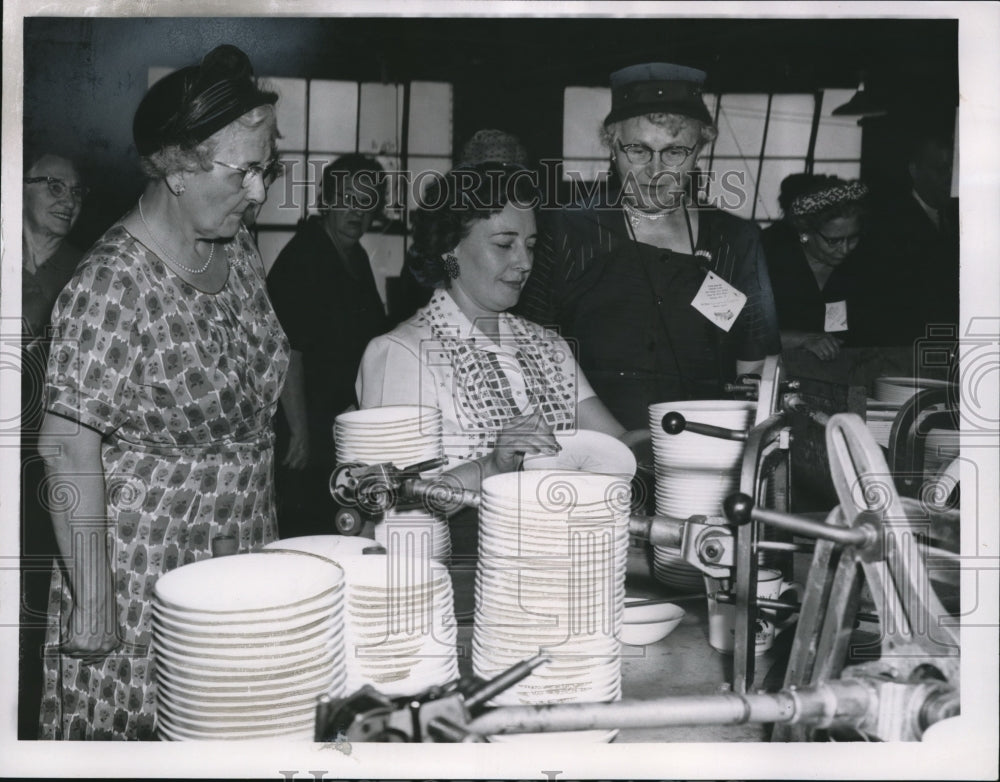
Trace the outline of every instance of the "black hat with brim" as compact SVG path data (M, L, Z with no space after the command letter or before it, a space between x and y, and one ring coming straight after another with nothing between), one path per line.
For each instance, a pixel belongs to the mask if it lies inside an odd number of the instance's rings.
M139 154L145 156L172 145L189 148L201 142L251 110L263 105L274 104L278 96L274 93L260 89L253 75L252 66L246 54L237 47L226 44L218 47L207 54L199 65L188 66L168 74L153 85L142 99L134 117L133 136Z
M689 67L664 63L647 63L623 68L611 74L612 109L604 121L604 126L623 120L652 113L667 113L690 117L710 125L714 122L703 100L703 87L707 74L703 71Z

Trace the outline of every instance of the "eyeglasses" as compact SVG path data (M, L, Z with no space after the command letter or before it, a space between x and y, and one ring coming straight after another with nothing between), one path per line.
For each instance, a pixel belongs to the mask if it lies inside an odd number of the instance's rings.
M24 184L32 184L45 182L51 195L55 198L61 199L70 194L77 200L82 201L89 191L87 187L75 185L70 185L61 179L53 177L31 177L22 179Z
M265 187L269 185L283 174L284 170L283 162L273 157L264 164L253 164L243 167L217 160L212 162L241 173L243 177L240 186L247 189L255 176L260 177Z
M679 145L672 145L659 150L659 159L663 165L675 167L683 164L690 155L695 151L696 147L687 147ZM644 144L624 144L618 140L618 145L632 164L645 165L651 162L655 151Z
M814 232L832 249L845 248L849 246L860 239L861 233L856 233L841 237L829 237L818 231Z
M337 196L331 206L350 209L356 211L370 211L378 208L378 201L374 194L370 195L363 195L349 191L345 191Z

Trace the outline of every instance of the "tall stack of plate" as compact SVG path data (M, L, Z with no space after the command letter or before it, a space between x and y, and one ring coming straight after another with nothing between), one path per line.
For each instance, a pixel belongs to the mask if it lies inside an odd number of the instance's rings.
M620 627L622 622L631 494L629 482L617 476L555 470L535 470L491 476L482 482L475 620L472 648L473 671L487 679L544 649L553 660L535 670L529 677L492 699L494 706L618 700L621 695ZM618 732L596 730L544 735L550 740L610 741ZM536 736L494 736L497 741L532 741Z
M345 636L347 649L347 690L352 693L368 683L390 696L413 695L434 685L441 685L458 678L457 651L457 627L454 616L454 596L450 577L446 569L433 560L424 557L393 554L341 557L340 562L346 572Z
M447 518L442 514L431 513L423 509L401 510L394 509L387 512L383 521L375 525L374 534L375 540L383 546L390 553L398 552L404 555L409 552L447 562L450 558L452 548Z
M649 405L649 418L655 465L656 513L682 519L695 515L721 515L723 499L739 488L744 442L716 438L685 430L677 434L667 434L660 425L665 414L672 411L679 412L689 422L704 423L735 430L746 430L751 426L756 408L755 402L728 400L704 400L671 402ZM703 587L702 573L684 560L676 548L653 546L653 574L656 579L676 589L686 591L701 591Z
M335 418L334 433L337 462L341 464L352 462L371 464L390 462L401 468L443 456L441 411L437 408L411 405L399 405L358 410L340 414Z
M339 464L354 462L374 464L389 462L400 468L443 457L441 413L439 409L425 406L399 405L353 411L337 416L334 427L336 457ZM375 526L375 539L388 548L395 545L412 545L415 538L421 546L429 538L429 554L445 562L451 555L451 541L446 516L430 509L414 511L399 511L394 509L387 513L384 521Z
M344 628L344 570L332 562L296 552L260 552L200 561L177 568L159 579L154 589L153 648L155 663L158 732L166 740L202 740L284 738L313 740L316 700L320 694L343 695L346 678Z

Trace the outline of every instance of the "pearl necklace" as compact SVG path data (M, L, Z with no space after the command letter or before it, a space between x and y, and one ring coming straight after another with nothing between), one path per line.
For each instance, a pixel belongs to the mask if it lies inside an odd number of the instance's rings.
M144 215L142 207L142 196L140 196L138 203L138 209L140 218L148 233L157 251L165 258L178 268L191 274L202 274L207 270L213 260L215 248L215 243L211 242L211 249L208 257L200 268L192 268L185 265L180 262L164 250L153 235L153 232Z
M668 210L664 210L654 213L650 213L642 211L626 201L622 201L622 205L634 231L635 231L643 220L654 222L671 215L678 210L680 206Z

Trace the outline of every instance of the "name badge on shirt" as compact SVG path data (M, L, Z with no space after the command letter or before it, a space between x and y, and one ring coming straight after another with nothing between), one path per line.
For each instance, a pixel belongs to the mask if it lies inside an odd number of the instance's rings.
M825 332L842 332L848 330L847 313L846 301L842 301L833 302L827 302L826 305L824 329Z
M691 304L697 310L717 326L728 333L745 305L747 299L746 295L735 288L713 272L708 272L706 277Z

